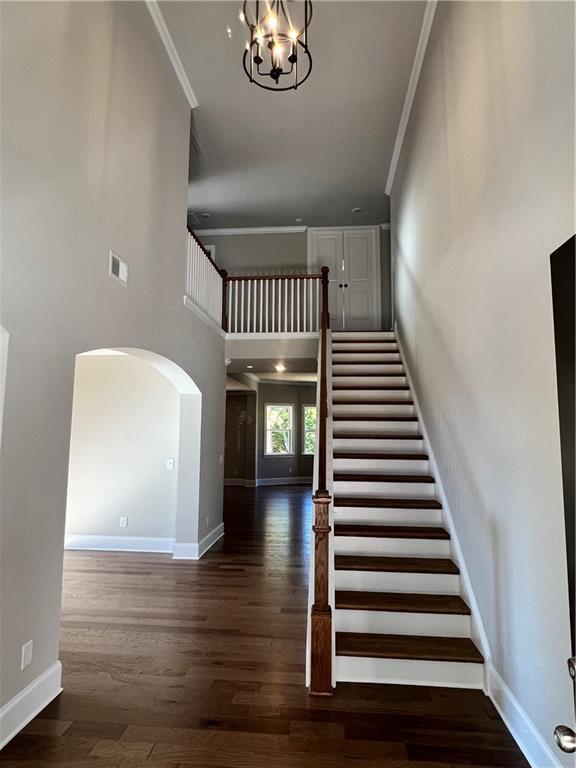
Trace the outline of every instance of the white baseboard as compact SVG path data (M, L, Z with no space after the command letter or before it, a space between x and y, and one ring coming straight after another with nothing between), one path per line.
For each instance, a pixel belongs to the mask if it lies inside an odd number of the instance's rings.
M442 505L442 516L443 522L450 534L451 547L454 559L460 570L460 581L462 588L463 596L471 608L472 637L478 644L485 660L485 674L484 691L488 689L487 676L488 664L491 658L491 651L486 631L463 554L450 507L443 485L442 476L435 457L433 448L420 405L414 380L410 370L400 334L397 327L395 327L395 334L404 367L407 381L410 387L415 408L420 424L429 460L431 473L434 477L438 498Z
M0 750L13 738L57 696L62 692L61 677L62 669L61 662L57 661L3 706L0 710Z
M65 540L65 549L76 550L112 551L143 552L172 553L175 540L167 538L143 537L109 536L87 535L66 535Z
M558 756L552 751L522 706L491 663L487 664L488 694L504 722L532 768L561 768L561 763Z
M221 523L204 537L199 543L185 543L175 542L173 550L173 559L180 560L199 560L220 538L224 536L224 524Z

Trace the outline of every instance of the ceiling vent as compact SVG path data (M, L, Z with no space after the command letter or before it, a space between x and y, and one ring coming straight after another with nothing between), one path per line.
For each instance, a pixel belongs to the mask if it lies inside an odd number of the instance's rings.
M127 286L128 280L128 264L116 254L112 251L108 252L110 257L109 264L109 273L111 277L121 283L122 285Z

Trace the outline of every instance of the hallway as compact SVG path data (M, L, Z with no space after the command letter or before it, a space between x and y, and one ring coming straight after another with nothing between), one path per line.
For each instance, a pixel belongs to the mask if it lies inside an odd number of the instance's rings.
M453 689L340 684L333 698L309 698L304 685L304 658L312 508L309 488L265 487L257 489L226 488L224 517L226 536L200 562L178 562L165 555L66 552L65 559L61 658L64 666L64 693L0 753L0 766L91 768L217 768L300 768L389 767L447 768L451 766L518 767L527 765L490 701L480 692Z

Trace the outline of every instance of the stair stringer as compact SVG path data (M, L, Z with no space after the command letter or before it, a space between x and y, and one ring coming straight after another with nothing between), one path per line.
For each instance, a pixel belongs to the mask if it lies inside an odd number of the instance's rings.
M461 547L449 502L443 486L442 475L439 468L420 405L418 393L402 341L397 322L395 325L395 335L403 363L405 375L411 392L415 410L429 458L430 468L430 473L434 476L437 496L442 505L442 522L450 534L450 546L453 560L460 570L460 593L471 608L471 638L479 648L484 656L483 675L483 691L488 695L489 685L488 677L492 656L487 634Z

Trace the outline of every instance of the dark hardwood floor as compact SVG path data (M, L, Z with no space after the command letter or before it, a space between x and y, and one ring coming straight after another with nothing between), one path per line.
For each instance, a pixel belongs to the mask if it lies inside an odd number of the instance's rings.
M179 562L162 555L67 552L65 558L61 657L64 669L64 692L0 753L0 767L35 768L61 766L69 768L317 768L422 768L527 766L490 701L481 692L436 688L340 684L332 698L309 698L304 686L304 658L312 504L308 488L266 488L254 490L226 489L225 516L226 535L201 562Z

